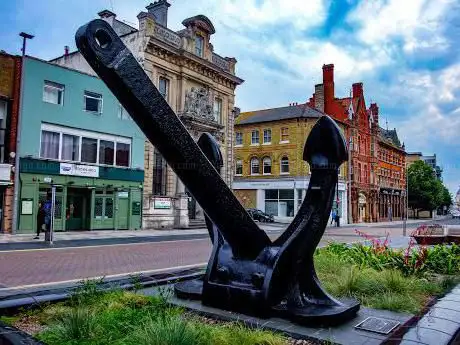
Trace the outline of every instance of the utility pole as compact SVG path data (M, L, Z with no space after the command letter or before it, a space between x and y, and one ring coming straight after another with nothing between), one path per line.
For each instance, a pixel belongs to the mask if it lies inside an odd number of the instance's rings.
M26 43L27 39L32 39L35 37L33 35L22 32L18 35L23 38L21 68L20 95L20 106L18 118L17 122L16 137L15 161L14 174L14 191L13 212L12 233L15 234L18 229L19 197L19 189L20 161L19 148L20 144L21 122L23 109L24 89L25 63L26 47Z

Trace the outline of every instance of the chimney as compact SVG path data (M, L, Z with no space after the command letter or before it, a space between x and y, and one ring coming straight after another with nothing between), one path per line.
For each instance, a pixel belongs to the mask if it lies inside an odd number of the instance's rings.
M363 83L359 82L360 83L354 83L352 86L352 92L353 98L357 98L362 96L363 94Z
M104 10L98 13L98 14L100 18L107 22L113 27L113 23L115 18L116 18L116 14L108 10Z
M377 104L378 103L371 103L370 107L371 113L373 117L374 122L378 127L379 119L379 108Z
M324 112L324 95L323 84L319 84L315 85L315 108L320 111L323 112Z
M324 102L323 100L324 107L323 111L327 114L331 114L332 102L333 104L335 94L334 87L334 64L329 64L327 65L323 65L323 88Z
M146 7L149 13L153 15L155 19L156 23L157 23L165 27L167 27L168 12L168 8L171 6L168 2L167 0L158 0Z
M69 54L69 46L66 45L64 48L64 55L66 58Z

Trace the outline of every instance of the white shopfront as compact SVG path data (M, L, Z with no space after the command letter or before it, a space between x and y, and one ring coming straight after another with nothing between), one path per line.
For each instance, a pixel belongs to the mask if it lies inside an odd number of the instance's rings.
M235 180L233 183L233 190L256 190L256 207L265 212L274 215L277 222L290 222L296 214L305 196L308 187L309 179L305 178L301 179L297 179L245 180ZM341 224L347 224L347 196L345 183L341 180L338 185L338 195L335 196L334 205L338 210L341 217Z

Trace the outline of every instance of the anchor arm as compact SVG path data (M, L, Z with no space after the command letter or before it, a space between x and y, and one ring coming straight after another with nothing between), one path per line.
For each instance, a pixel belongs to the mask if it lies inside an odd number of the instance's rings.
M108 23L102 20L94 20L77 30L76 36L77 47L93 69L106 84L144 133L149 140L158 150L220 231L230 245L235 256L240 257L254 258L271 242L267 235L256 225L194 141L184 126L127 48Z
M310 164L312 172L308 190L304 201L296 217L286 231L273 245L280 246L277 260L275 264L270 283L272 288L267 289L271 295L271 300L275 303L283 298L287 299L288 306L301 305L305 299L314 304L340 304L327 294L321 287L315 272L313 264L313 254L325 230L331 209L338 179L338 170L341 164L347 160L348 154L343 136L335 123L327 116L323 116L314 126L307 140L304 152L304 159Z

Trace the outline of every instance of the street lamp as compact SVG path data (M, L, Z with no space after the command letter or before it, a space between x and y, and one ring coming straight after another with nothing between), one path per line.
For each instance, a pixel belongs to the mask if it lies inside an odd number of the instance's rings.
M21 122L23 109L24 87L25 65L26 43L27 39L32 39L35 37L33 35L22 32L18 35L23 38L22 53L21 65L20 96L20 105L19 114L17 122L16 137L15 159L14 176L14 185L13 212L12 229L12 233L15 234L18 228L19 198L19 183L20 165L20 161L19 148L20 144Z
M353 142L351 134L349 140L348 169L348 179L347 183L348 187L348 224L352 224L353 220L352 219L352 210L351 191L351 182L352 168L351 163L352 161L351 156L352 158Z
M403 236L406 236L407 232L407 228L408 212L408 176L407 167L407 163L406 161L405 168L405 191L405 197L406 195L405 204L405 215L403 223Z

